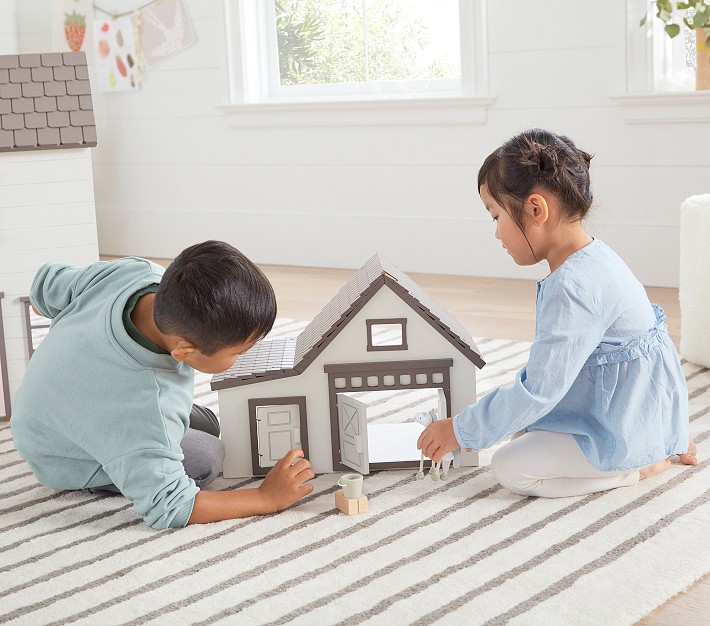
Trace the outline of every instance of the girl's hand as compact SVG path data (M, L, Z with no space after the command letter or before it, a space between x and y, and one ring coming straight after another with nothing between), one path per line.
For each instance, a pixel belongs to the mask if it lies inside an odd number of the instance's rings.
M453 418L449 418L441 420L435 421L423 431L418 439L417 445L417 449L421 450L426 457L430 458L435 462L439 462L444 455L460 447L454 435L453 422Z
M289 451L268 473L258 489L264 503L265 512L276 512L284 509L313 491L313 485L303 484L315 476L309 461L303 457L303 451L295 449Z

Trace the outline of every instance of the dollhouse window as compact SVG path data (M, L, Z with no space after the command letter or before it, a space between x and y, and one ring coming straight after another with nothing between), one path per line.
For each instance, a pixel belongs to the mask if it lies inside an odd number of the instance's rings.
M366 320L367 330L367 351L407 350L407 335L406 330L407 318L391 318L389 319L370 319Z

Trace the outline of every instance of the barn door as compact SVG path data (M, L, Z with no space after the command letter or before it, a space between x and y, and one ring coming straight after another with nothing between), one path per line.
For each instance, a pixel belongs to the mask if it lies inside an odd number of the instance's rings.
M438 411L439 419L445 419L449 417L447 403L445 393L442 388L438 388Z
M368 441L367 432L367 406L345 394L337 394L339 436L341 463L355 470L364 475L369 473Z

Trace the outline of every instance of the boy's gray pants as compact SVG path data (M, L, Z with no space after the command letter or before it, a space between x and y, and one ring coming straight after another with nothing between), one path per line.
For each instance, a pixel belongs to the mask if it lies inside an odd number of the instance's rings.
M190 415L190 426L181 443L184 456L183 463L187 475L195 480L196 485L201 488L211 483L221 472L225 453L223 444L219 438L220 432L220 426L216 416L209 408L193 404Z
M201 488L211 483L221 472L224 458L224 446L219 438L220 430L219 423L214 413L208 408L193 404L190 415L189 429L180 443L184 455L183 464L187 475L193 479L198 487ZM93 493L109 492L120 493L117 487L113 484L89 489Z

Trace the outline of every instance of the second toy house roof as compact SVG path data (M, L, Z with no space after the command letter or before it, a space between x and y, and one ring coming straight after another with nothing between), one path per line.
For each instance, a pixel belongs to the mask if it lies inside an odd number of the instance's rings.
M308 325L298 337L260 341L238 359L230 369L214 376L211 383L212 390L217 390L300 374L307 368L354 316L379 289L386 285L406 302L427 322L478 367L482 368L485 364L473 339L465 328L402 271L377 253L350 279L340 291Z
M10 152L66 148L95 147L97 143L94 112L86 56L84 52L0 55L0 152Z

